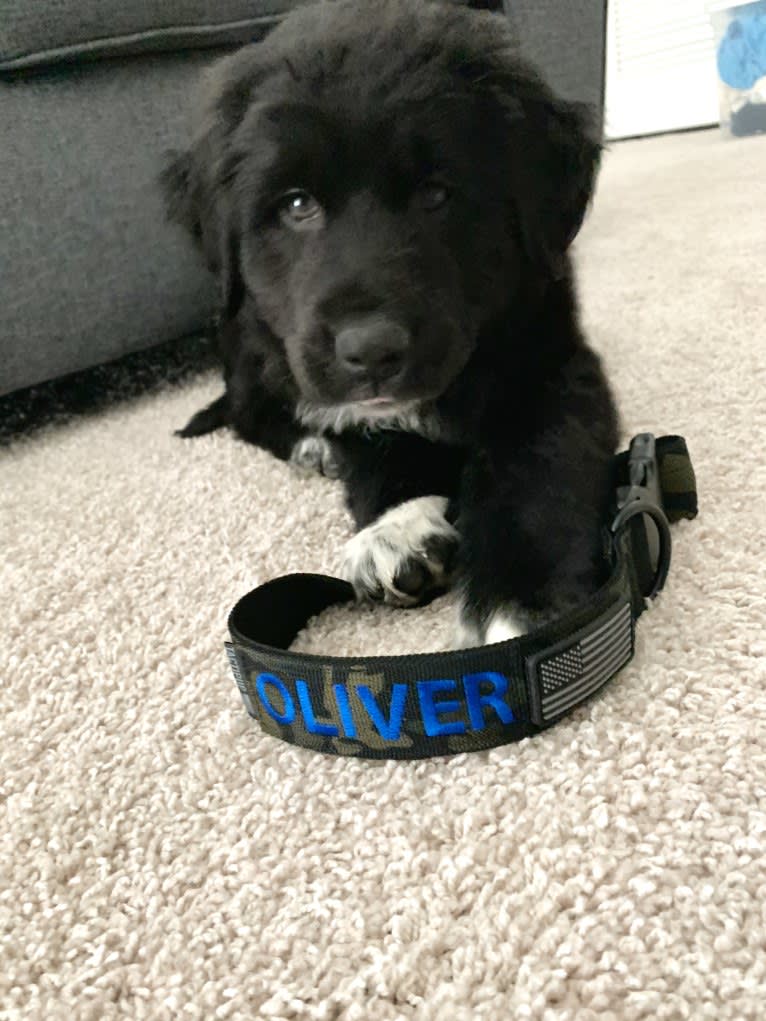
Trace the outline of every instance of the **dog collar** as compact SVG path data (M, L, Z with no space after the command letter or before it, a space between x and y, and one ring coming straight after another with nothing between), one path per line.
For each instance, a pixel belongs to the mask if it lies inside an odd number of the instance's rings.
M597 692L633 658L636 620L664 584L672 557L669 522L697 516L695 474L682 437L641 434L615 460L615 502L605 533L605 551L611 571L608 581L581 607L532 632L501 643L458 651L395 656L327 657L290 652L288 647L310 619L332 605L354 601L354 590L347 582L325 575L295 574L273 579L245 595L232 610L228 623L231 641L226 643L228 657L247 711L267 734L320 752L376 759L413 759L486 749L525 738L546 729Z

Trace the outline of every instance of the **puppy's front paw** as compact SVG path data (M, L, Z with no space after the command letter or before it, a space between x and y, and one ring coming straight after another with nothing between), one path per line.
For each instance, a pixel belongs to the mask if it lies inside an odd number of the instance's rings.
M360 597L400 606L413 606L448 587L450 570L459 539L457 531L444 517L448 500L444 497L430 496L410 500L390 510L351 539L346 547L343 568L344 575L352 584Z
M290 456L290 462L303 470L317 472L331 479L339 478L341 474L341 463L335 446L331 440L319 435L309 435L303 437L294 444Z

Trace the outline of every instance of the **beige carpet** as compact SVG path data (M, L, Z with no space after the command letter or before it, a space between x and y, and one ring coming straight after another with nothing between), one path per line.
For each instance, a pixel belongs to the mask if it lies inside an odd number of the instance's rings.
M764 317L766 138L727 143L711 132L620 144L606 160L598 201L579 245L586 320L620 393L626 437L641 428L685 433L697 466L702 515L677 529L670 586L641 623L637 658L603 696L542 737L493 752L413 764L376 764L319 757L264 737L244 713L222 650L227 610L254 583L292 569L334 569L350 526L335 485L305 478L224 433L185 444L170 433L219 388L209 377L18 439L0 461L2 736L0 740L0 1017L5 1021L82 1021L270 1018L312 1021L592 1021L764 1019L766 998L766 321ZM425 611L336 614L305 641L336 652L427 648L448 641L452 613L444 600Z

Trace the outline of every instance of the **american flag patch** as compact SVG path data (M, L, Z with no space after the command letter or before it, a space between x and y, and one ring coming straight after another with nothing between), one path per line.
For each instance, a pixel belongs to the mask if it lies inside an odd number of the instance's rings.
M527 664L533 720L540 724L552 721L593 694L622 668L632 658L634 645L634 631L630 603L622 602L575 635L551 649L528 658Z

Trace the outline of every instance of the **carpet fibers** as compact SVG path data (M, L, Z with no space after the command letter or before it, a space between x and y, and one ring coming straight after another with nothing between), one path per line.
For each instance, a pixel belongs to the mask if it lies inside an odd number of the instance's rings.
M668 587L640 624L636 659L602 695L541 737L491 752L416 763L374 763L321 757L265 737L243 711L222 650L227 610L241 593L270 576L301 569L334 570L350 524L336 485L297 473L223 432L188 444L170 433L219 388L210 373L18 434L0 454L1 727L0 746L0 1017L5 1021L264 1019L315 1021L658 1021L759 1021L766 1011L766 330L764 312L766 138L729 142L707 132L617 144L607 157L594 209L577 247L587 327L611 374L622 406L624 438L644 428L686 435L698 474L701 517L674 530L675 558ZM304 635L305 645L339 653L431 649L449 643L453 611L447 598L422 611L335 611Z

